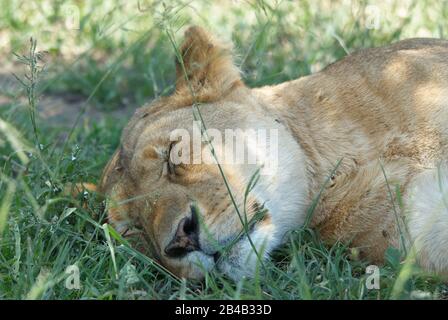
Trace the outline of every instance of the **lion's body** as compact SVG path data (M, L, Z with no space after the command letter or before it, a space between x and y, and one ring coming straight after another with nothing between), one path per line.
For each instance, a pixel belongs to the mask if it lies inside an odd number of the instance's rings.
M160 262L180 276L201 277L202 271L195 265L198 260L207 271L214 266L212 256L216 250L209 239L210 235L220 244L228 243L242 228L228 191L229 185L240 211L247 205L249 219L255 214L256 208L264 205L269 215L251 231L252 245L245 237L233 246L226 261L218 264L219 269L235 279L253 273L257 260L251 252L253 244L267 254L281 243L286 232L302 225L312 202L320 195L310 223L325 241L331 243L340 240L360 249L360 254L374 261L382 261L387 246L403 247L402 237L407 245L415 244L420 262L430 269L445 273L448 268L448 255L445 250L448 240L448 229L443 229L448 223L448 210L436 210L437 230L432 234L433 221L428 231L429 214L424 210L431 207L431 194L441 190L433 171L448 155L448 41L413 38L387 47L363 50L329 66L321 72L275 86L249 89L242 83L227 51L200 29L192 28L182 49L189 85L179 70L175 94L138 110L124 132L120 148L105 170L101 189L115 199L136 198L109 209L109 217L116 226L131 224L142 230L150 246L150 251ZM216 165L194 164L176 167L174 174L166 172L166 157L170 132L179 128L191 128L194 119L191 107L194 102L201 103L200 112L207 127L223 131L227 129L278 129L278 169L276 175L263 175L246 200L246 188L254 174L255 165L222 165L223 173ZM192 201L199 205L207 231L197 234L198 247L174 257L165 249L176 244L176 249L190 245L190 234L179 232ZM426 198L420 201L413 191L421 189L423 185L429 185ZM262 159L271 155L265 154L255 151ZM202 66L195 70L193 64L201 62ZM222 172L226 177L228 185L223 182ZM334 169L334 177L327 179Z
M309 190L309 201L318 194L328 175L340 159L341 164L325 192L313 217L312 225L319 228L321 236L328 241L342 240L349 241L374 260L381 260L387 246L399 246L397 219L407 218L403 215L406 208L400 208L398 202L390 200L397 197L396 185L400 187L400 193L406 198L409 183L428 168L435 168L444 160L448 160L448 41L424 39L410 39L387 47L363 50L331 65L319 73L273 87L256 89L260 96L272 110L273 116L283 119L306 154L308 175L311 182ZM387 176L390 191L385 181Z

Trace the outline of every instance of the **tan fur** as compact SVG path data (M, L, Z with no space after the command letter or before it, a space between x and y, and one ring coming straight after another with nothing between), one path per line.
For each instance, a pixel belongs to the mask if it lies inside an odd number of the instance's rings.
M138 110L124 131L120 147L104 171L100 188L117 203L109 211L110 220L118 225L131 225L139 229L152 244L150 252L164 265L180 276L200 278L203 273L191 259L170 259L163 255L163 248L172 237L180 220L187 212L192 199L199 203L208 230L219 241L225 241L242 229L217 166L200 164L183 166L177 175L164 174L170 132L177 128L188 128L193 120L191 105L199 102L207 126L219 129L268 125L275 120L283 135L290 135L296 143L290 148L298 173L303 169L304 178L293 183L307 191L296 196L305 202L303 210L312 202L339 161L340 165L324 191L312 218L311 226L319 231L322 238L330 244L340 240L360 249L362 255L375 262L383 260L385 249L389 246L401 247L396 220L406 220L405 213L396 200L396 189L406 196L409 183L427 168L434 168L442 160L447 158L448 134L448 42L434 39L415 39L405 40L385 47L362 50L331 65L318 73L274 86L251 89L242 84L237 68L233 65L229 49L215 40L199 27L188 29L181 51L185 69L178 62L176 89L174 93ZM237 205L242 206L246 180L233 166L224 166L224 171L235 194ZM216 251L205 238L201 238L204 244L203 250L207 255ZM212 264L208 257L193 253L205 265ZM250 200L255 208L261 201L255 196ZM275 228L276 212L268 212ZM419 254L424 261L423 249ZM389 182L390 190L386 182L385 174ZM265 227L272 222L264 221Z

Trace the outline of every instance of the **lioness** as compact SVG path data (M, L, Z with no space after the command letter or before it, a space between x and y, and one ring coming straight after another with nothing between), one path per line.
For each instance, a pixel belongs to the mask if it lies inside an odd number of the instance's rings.
M382 262L386 248L390 246L413 252L420 265L439 274L448 272L448 211L444 196L448 187L448 172L443 162L448 156L448 41L433 39L408 39L385 47L362 50L326 67L323 71L274 86L248 88L241 79L240 71L232 62L231 49L197 26L187 30L177 58L177 76L175 92L138 109L123 132L120 146L104 170L99 188L108 198L108 217L113 226L173 273L181 277L200 279L213 267L235 280L253 275L259 259L264 259L285 240L286 233L302 226L308 218L310 205L317 203L307 222L329 244L342 241L359 250L361 256L373 262ZM257 158L255 163L220 163L217 155L223 150L204 134L206 128L212 128L217 132L228 130L265 130L275 133L275 146L252 148L253 140L244 138L240 141L245 149ZM174 162L173 154L192 160L191 155L178 147L179 137L173 140L173 132L180 129L192 134L198 122L202 129L200 151L212 156L217 162ZM275 174L263 173L259 171L272 156L275 147L277 160ZM259 211L265 212L261 218L254 219Z

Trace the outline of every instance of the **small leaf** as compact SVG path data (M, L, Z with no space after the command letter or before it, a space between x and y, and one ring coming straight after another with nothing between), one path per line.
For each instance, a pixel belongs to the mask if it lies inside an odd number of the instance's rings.
M401 255L400 251L396 248L392 247L388 247L385 253L385 257L386 261L390 266L394 268L394 269L399 267L401 260Z

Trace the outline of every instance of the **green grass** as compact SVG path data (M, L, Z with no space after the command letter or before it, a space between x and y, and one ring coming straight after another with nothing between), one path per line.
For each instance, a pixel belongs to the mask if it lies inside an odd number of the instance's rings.
M200 24L234 43L237 63L243 69L245 82L251 86L278 83L311 73L359 48L382 45L407 37L425 35L444 38L448 30L448 1L411 1L405 6L401 0L380 5L379 29L368 29L369 15L364 12L370 2L326 1L229 1L227 5L204 1L142 1L140 8L132 1L79 1L79 30L67 28L64 1L1 1L0 34L2 60L0 67L12 65L15 73L34 93L21 87L1 85L0 95L10 97L0 108L0 299L38 298L43 299L243 299L380 299L403 298L447 298L448 286L436 277L426 274L414 266L400 263L400 254L395 250L388 250L385 265L381 267L381 290L367 290L365 284L367 263L357 259L357 254L341 244L326 247L312 230L304 229L291 233L287 244L275 252L272 260L265 263L265 270L253 280L234 283L216 273L210 274L203 283L185 282L171 276L149 258L138 253L114 235L111 229L106 237L101 201L93 193L74 199L61 194L64 185L71 182L88 181L97 182L103 167L118 144L121 130L126 123L126 117L112 118L110 112L136 106L173 90L175 53L165 30L171 27L177 40L182 38L181 25ZM78 111L89 115L92 109L103 115L99 121L86 117L73 128L32 116L41 96L75 95L85 102ZM37 40L37 51L47 51L44 60L35 62L45 67L34 81L24 78L30 65L18 64L13 52L29 55L30 36ZM81 289L72 291L66 288L66 268L71 265L79 266Z

